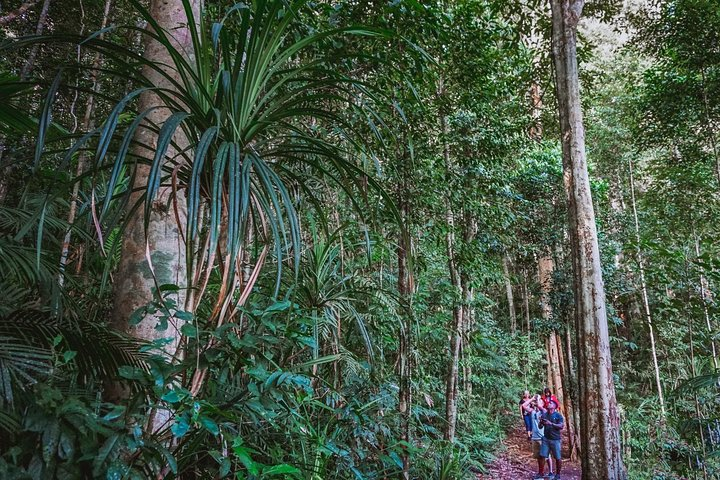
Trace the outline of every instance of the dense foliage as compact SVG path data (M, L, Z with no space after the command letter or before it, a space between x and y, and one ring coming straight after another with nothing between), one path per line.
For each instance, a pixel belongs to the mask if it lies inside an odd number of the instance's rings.
M550 57L548 11L544 3L482 0L331 2L261 0L245 3L209 2L195 15L190 1L178 2L190 19L169 29L157 23L145 3L81 2L81 22L65 0L48 0L33 6L11 1L0 15L0 344L0 478L296 478L300 479L469 478L485 469L506 433L516 426L519 394L551 382L550 338L560 343L564 395L570 405L577 396L571 258ZM718 399L717 221L720 160L717 130L720 119L720 6L710 0L661 0L656 7L618 9L614 2L597 2L582 29L581 62L589 158L609 311L614 373L622 419L623 455L630 479L716 478L720 473ZM163 262L168 253L147 247L145 285L153 297L120 325L115 317L132 218L180 232L181 281ZM165 63L149 58L148 39L156 41ZM149 320L157 334L142 338L138 325ZM149 122L158 109L168 111L164 122ZM574 425L581 412L565 412ZM178 46L184 31L191 48Z

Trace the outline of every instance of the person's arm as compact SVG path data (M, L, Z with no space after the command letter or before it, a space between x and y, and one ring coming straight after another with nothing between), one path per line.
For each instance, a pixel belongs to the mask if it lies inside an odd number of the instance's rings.
M530 405L533 400L532 398L531 398L527 400L522 404L521 409L522 412L532 413L533 410L531 406L530 408Z
M564 423L564 419L561 417L559 422L555 423L548 421L546 421L547 424L552 426L557 429L561 431L563 430L565 425Z

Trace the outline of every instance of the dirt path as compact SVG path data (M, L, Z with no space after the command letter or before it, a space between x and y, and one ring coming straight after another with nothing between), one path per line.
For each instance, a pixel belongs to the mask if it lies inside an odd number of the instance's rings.
M518 428L508 432L507 438L502 442L506 449L498 453L498 457L488 467L488 473L478 475L478 480L531 480L537 472L537 461L532 458L531 443L526 439L526 435L522 428ZM571 463L568 459L569 454L567 438L563 438L563 466L560 479L565 480L582 480L580 466L576 463Z

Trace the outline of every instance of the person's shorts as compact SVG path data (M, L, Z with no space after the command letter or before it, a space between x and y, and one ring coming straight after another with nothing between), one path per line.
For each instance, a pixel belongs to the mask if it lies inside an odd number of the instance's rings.
M541 457L546 458L552 453L553 458L557 459L561 459L561 440L550 440L544 437L539 453Z
M538 459L538 458L542 458L540 454L540 453L542 446L542 440L532 440L532 450L533 458Z

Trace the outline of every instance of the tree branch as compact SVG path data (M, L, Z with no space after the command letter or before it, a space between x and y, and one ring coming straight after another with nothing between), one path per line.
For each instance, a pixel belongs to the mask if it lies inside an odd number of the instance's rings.
M0 27L8 24L34 6L38 3L38 0L29 0L29 1L21 5L18 9L3 16L0 16Z

